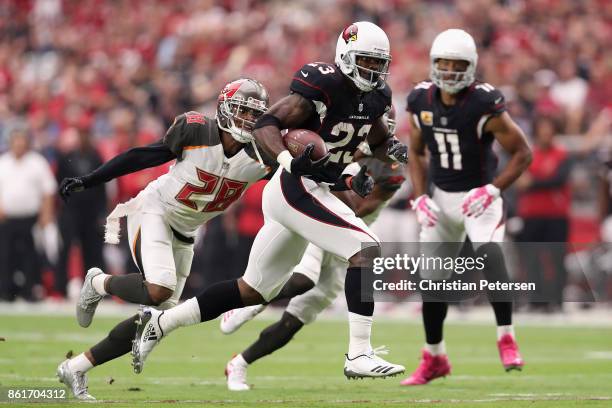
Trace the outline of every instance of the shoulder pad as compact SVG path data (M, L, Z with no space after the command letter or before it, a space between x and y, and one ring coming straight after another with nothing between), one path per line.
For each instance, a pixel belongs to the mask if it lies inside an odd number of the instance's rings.
M500 114L506 110L505 99L500 90L485 82L476 82L474 85L474 96L479 105L479 109L482 110L483 114L491 114L496 115Z
M318 62L303 65L294 75L290 87L291 91L299 94L310 100L323 102L328 108L331 104L331 97L336 89L342 85L341 71L333 64Z
M389 107L391 103L390 102L392 99L392 90L388 83L385 82L383 87L378 88L377 91L378 92L386 99L389 101Z
M407 98L407 105L406 110L412 112L418 112L419 110L418 103L419 99L429 91L433 85L433 83L429 81L424 81L419 83L412 89Z
M220 143L220 139L215 119L211 119L196 111L190 111L177 116L169 129L163 139L163 143L167 145L174 154L180 159L185 148L195 148L203 146L212 146Z

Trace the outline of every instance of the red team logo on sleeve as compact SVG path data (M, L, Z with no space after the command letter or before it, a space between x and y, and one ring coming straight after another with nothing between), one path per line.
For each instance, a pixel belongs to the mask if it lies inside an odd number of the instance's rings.
M192 111L185 113L185 115L187 124L193 123L204 124L205 124L205 119L204 115L198 112L194 111Z

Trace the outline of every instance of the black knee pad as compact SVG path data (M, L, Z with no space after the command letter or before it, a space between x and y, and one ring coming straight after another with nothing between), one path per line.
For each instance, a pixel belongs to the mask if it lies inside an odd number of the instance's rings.
M138 304L155 306L150 296L144 279L142 275L138 273L126 274L128 275L113 276L108 280L107 289L108 293L129 302Z

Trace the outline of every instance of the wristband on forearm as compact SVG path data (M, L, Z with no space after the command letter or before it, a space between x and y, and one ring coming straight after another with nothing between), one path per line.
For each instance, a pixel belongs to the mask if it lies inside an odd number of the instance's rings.
M354 162L346 166L342 172L342 175L345 175L354 176L360 172L361 167L358 162Z
M282 129L282 124L280 120L278 118L273 115L269 114L263 114L257 121L253 129L257 129L262 128L268 126L274 126L278 128L279 130Z
M291 163L293 159L293 157L289 151L288 150L284 150L280 153L279 153L276 159L279 164L288 172L291 173Z

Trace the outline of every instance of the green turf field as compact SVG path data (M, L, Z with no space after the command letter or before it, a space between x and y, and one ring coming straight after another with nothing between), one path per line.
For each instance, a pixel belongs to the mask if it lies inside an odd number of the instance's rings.
M256 407L323 407L440 406L463 407L507 406L518 407L612 406L612 329L537 327L518 327L519 340L527 365L523 372L504 373L498 360L493 326L449 325L446 331L447 346L453 366L453 375L427 386L413 388L399 387L399 377L382 380L347 381L341 373L347 338L347 324L341 321L320 321L304 329L286 348L258 362L249 369L249 380L256 388L247 393L231 393L225 389L223 370L228 358L248 344L269 321L258 320L249 324L232 336L224 336L217 330L217 321L174 332L153 352L142 375L133 374L127 356L92 371L90 375L90 393L114 407L138 407L161 406L175 402L193 406ZM69 349L78 353L104 336L116 319L96 319L89 329L81 329L70 317L37 317L0 316L0 336L7 340L0 342L0 387L33 387L56 386L55 368ZM374 345L386 344L391 350L388 359L406 365L409 371L415 367L422 340L421 329L417 324L377 321L374 327Z

